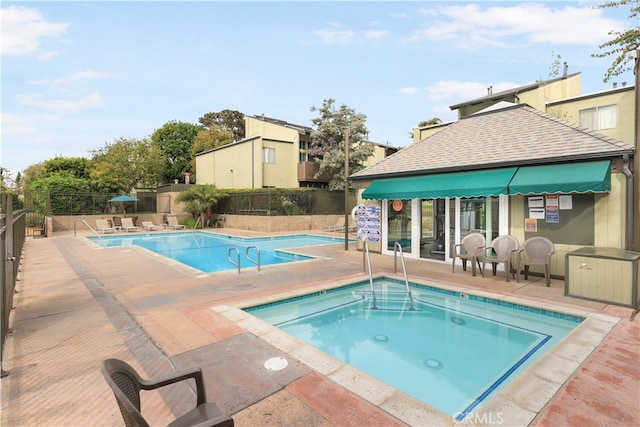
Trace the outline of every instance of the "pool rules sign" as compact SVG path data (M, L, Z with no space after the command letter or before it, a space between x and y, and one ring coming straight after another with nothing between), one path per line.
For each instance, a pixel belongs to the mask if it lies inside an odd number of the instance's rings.
M381 221L380 217L381 213L381 206L373 204L367 206L363 204L359 204L356 209L357 217L356 222L358 226L358 239L363 241L365 240L376 243L381 240Z

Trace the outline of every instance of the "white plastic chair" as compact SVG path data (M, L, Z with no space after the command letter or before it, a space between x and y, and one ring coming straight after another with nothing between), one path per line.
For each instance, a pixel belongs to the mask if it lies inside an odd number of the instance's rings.
M492 270L493 276L495 276L498 264L503 263L505 269L506 281L510 282L510 274L512 274L512 259L519 249L519 243L517 239L510 235L501 235L492 240L491 244L485 248L485 252L483 258L483 269L482 273L483 277L486 270L486 263L489 262L492 264ZM515 273L513 273L514 277L515 279Z
M551 257L555 252L555 247L552 241L543 237L537 236L528 239L524 242L519 252L519 259L517 275L517 280L519 283L519 278L522 267L524 266L524 277L527 281L530 266L544 266L544 271L547 288L550 286L550 262Z
M480 258L483 257L483 251L486 243L484 235L477 233L470 233L462 239L461 243L454 246L453 251L453 259L452 272L455 272L456 259L459 258L462 260L463 271L466 271L466 264L467 260L470 260L472 265L472 275L476 277L476 262L482 273L482 268L480 265Z

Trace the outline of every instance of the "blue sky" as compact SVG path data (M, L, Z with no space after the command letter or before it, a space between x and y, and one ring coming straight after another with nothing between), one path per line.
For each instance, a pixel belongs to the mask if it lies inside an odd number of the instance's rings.
M568 64L569 73L582 72L582 94L611 88L602 79L610 60L591 58L600 43L609 39L608 32L639 25L627 19L629 10L596 10L594 1L507 2L287 1L111 2L2 1L2 142L0 164L14 175L29 166L60 155L91 157L89 152L121 137L144 138L171 120L195 123L206 113L230 108L248 115L264 115L309 127L315 114L309 110L329 97L366 115L370 140L401 147L411 143L410 132L420 121L436 117L449 122L457 117L448 106L485 95L490 85L494 92L548 78L552 61L558 53ZM613 80L632 85L634 75L630 72Z

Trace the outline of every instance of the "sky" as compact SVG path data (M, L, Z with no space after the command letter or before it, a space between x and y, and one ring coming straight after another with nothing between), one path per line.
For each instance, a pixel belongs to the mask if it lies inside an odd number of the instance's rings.
M91 157L91 152L121 138L145 138L171 120L196 124L205 113L231 109L250 116L262 115L309 127L317 112L310 111L330 98L366 116L370 141L400 147L411 144L411 131L421 121L437 117L447 123L457 118L449 106L486 95L489 85L496 92L549 78L553 60L567 61L569 74L582 72L582 94L610 89L613 81L632 85L635 79L631 71L604 84L603 77L612 60L593 58L600 44L611 39L609 32L639 26L628 18L629 9L596 9L596 1L497 1L368 1L280 1L185 1L1 2L1 137L0 164L13 178L27 167L55 157Z

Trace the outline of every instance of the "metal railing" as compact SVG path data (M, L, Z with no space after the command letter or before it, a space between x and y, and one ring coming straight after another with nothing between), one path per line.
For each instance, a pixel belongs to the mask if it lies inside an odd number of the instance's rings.
M240 251L237 247L233 247L228 249L228 259L231 264L237 267L237 271L239 275L241 271ZM231 258L231 254L234 250L236 253L236 262Z
M3 370L3 360L4 348L6 337L10 330L9 322L10 318L10 314L13 308L13 303L18 270L21 261L24 244L26 237L26 216L24 211L13 212L13 198L5 192L0 195L0 247L2 251L0 258L0 274L2 274L1 298L0 325L0 376L4 377L9 373Z
M258 271L259 273L260 269L261 261L260 249L256 246L248 246L245 251L245 255L248 261L256 265L257 265ZM257 253L257 260L252 259L249 255L250 249L255 249Z

